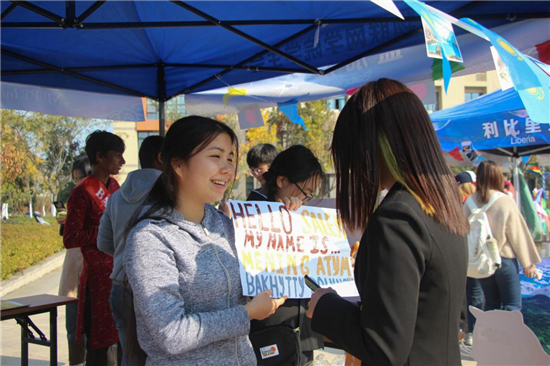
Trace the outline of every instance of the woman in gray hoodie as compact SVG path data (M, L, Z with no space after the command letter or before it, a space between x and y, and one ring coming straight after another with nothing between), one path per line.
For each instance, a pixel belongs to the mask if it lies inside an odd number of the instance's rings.
M147 200L130 221L124 260L128 282L133 292L137 339L146 356L146 365L156 366L209 365L256 365L256 359L248 337L251 319L265 319L284 302L285 298L271 300L269 291L263 292L247 303L242 291L232 222L222 213L208 204L220 200L235 176L238 142L234 133L228 126L210 119L193 116L178 120L169 128L162 151L163 173L154 186ZM137 345L129 334L127 353L133 353Z

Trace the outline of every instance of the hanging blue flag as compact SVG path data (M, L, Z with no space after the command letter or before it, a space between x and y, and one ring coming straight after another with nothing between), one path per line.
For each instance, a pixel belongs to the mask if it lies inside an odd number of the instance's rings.
M290 120L292 122L296 124L300 125L306 130L308 130L303 119L302 118L298 113L298 108L297 101L296 99L292 99L288 101L287 102L277 103L279 108Z
M451 66L449 61L449 57L453 58L453 61L457 61L462 62L462 58L458 46L455 35L452 29L452 25L446 20L436 15L422 2L415 0L404 0L406 4L412 8L421 18L425 32L425 37L433 36L436 40L426 38L428 54L431 57L437 57L441 54L443 74L445 92L447 92L452 72ZM430 45L434 46L435 50L430 50ZM429 30L425 29L428 24Z
M468 18L463 18L462 21L474 26L483 32L497 51L503 62L508 67L513 84L523 103L531 120L537 123L550 123L550 99L548 95L550 92L550 76L529 57L523 54L508 42L497 34Z

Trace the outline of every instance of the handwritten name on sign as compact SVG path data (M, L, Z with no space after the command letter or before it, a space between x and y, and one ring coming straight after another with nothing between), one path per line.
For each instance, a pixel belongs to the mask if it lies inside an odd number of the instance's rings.
M357 296L350 259L350 248L344 231L339 223L335 210L331 209L304 206L296 211L289 211L281 203L229 201L234 224L243 292L244 296L252 296L271 288L273 297L280 297L286 295L290 298L309 298L313 292L304 284L304 276L307 275L312 278L320 285L334 288L341 296Z

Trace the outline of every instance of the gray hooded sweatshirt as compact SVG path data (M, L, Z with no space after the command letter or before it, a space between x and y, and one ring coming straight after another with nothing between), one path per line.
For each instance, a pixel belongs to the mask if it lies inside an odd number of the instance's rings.
M124 234L127 223L134 213L137 208L143 204L154 184L162 172L156 169L140 169L129 173L125 181L119 190L110 196L104 213L101 217L97 240L98 249L112 256L113 256L113 270L110 279L123 283L125 275L123 261L125 247Z
M230 219L207 204L202 225L187 221L175 210L168 212L157 212L152 219L147 219L138 223L128 236L124 258L127 277L133 292L139 343L147 355L147 366L229 366L234 365L247 366L256 365L256 358L248 337L250 325L241 286L233 229Z

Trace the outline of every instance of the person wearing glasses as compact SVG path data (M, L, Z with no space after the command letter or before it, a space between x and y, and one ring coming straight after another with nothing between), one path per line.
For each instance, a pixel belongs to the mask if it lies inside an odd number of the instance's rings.
M309 149L301 145L294 145L279 154L273 161L268 171L263 174L265 185L259 190L260 198L250 198L246 200L277 202L299 200L305 205L311 200L315 192L322 191L322 184L324 180L324 173L319 161ZM251 334L273 325L285 324L295 328L300 327L300 344L302 352L301 365L313 360L313 351L324 346L322 335L312 331L310 321L305 315L307 308L308 299L289 299L268 318L260 321L251 321ZM260 366L262 360L257 360Z
M252 190L246 200L264 200L268 197L260 190L266 185L266 181L262 174L268 171L271 164L279 152L277 148L270 144L258 144L250 149L247 155L247 162L251 174L261 185L260 189Z

